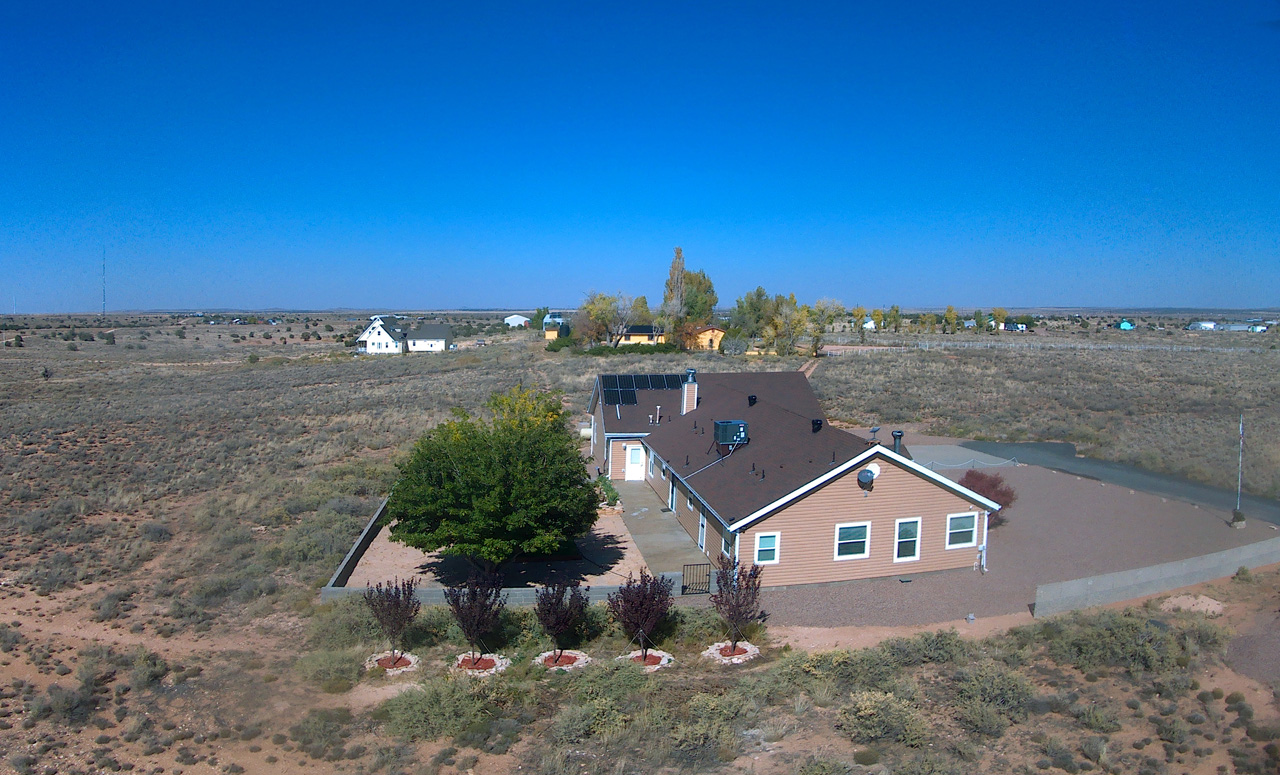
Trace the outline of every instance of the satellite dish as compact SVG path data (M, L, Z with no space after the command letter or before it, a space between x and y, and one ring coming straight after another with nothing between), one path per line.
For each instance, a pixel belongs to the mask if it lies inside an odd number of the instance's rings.
M881 428L880 426L875 426L870 429L870 433L872 434L872 440L875 440L875 436Z

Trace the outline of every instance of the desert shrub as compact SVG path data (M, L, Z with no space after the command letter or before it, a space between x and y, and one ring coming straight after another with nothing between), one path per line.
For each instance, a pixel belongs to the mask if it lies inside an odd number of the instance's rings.
M535 612L532 608L522 606L518 607L503 607L498 614L497 623L492 632L491 645L495 648L513 648L520 649L540 643L544 634L539 623ZM453 631L462 635L462 629L455 625Z
M816 686L827 686L839 691L886 689L898 675L897 667L883 656L883 652L877 648L854 650L835 650L809 654L798 652L783 657L771 672L771 677L778 689L783 689L789 692L808 690Z
M44 596L73 586L79 581L79 574L75 560L67 552L56 552L48 558L22 576L23 583L30 585L38 595Z
M610 479L605 476L600 476L595 480L600 492L601 499L609 506L615 506L620 499L620 495Z
M726 629L723 621L713 608L672 607L653 636L656 641L667 647L680 646L691 648L704 648L711 643L720 639L725 635Z
M565 745L581 742L595 735L611 733L622 729L629 720L629 716L623 713L616 702L608 698L598 698L584 703L570 703L561 708L552 719L550 729L551 736L557 745Z
M307 642L314 648L326 650L344 649L359 646L371 647L380 641L382 631L372 613L361 597L352 595L315 607L307 626Z
M579 702L589 702L597 700L605 700L620 706L633 704L637 698L647 695L655 689L655 679L632 662L611 660L607 662L596 662L579 671L573 682L573 696Z
M861 691L851 694L849 704L840 710L836 727L848 734L855 743L870 743L885 740L898 742L913 748L923 744L926 731L925 723L910 704L887 692L869 691Z
M454 743L459 746L477 749L485 753L496 755L504 755L518 739L521 726L517 719L494 716L483 716L475 720L454 737ZM461 767L461 758L457 764Z
M150 687L157 683L167 675L170 669L166 661L158 654L140 648L134 656L130 676L130 686L136 691L140 691Z
M122 617L135 606L128 601L137 591L130 587L107 591L93 606L93 617L94 621L102 622Z
M314 759L324 758L331 751L342 747L346 727L352 723L351 712L345 708L312 709L300 720L289 728L289 739L298 745L298 749Z
M65 688L56 683L49 686L45 694L35 700L31 705L30 718L38 720L49 718L65 723L76 725L84 724L98 707L100 701L93 690L97 687L83 683L75 688Z
M1018 721L1025 717L1027 704L1033 696L1033 689L1024 677L995 662L983 662L973 667L964 669L957 673L955 684L957 694L964 703L976 702L987 705L1010 721Z
M1167 628L1160 626L1133 609L1122 612L1106 611L1073 614L1056 621L1057 628L1046 628L1042 630L1049 639L1048 652L1051 658L1060 663L1070 664L1083 671L1105 666L1123 667L1131 672L1163 672L1173 667L1178 649L1174 638Z
M168 527L161 523L153 521L142 523L138 528L138 532L141 537L153 543L159 543L169 540L172 536L172 532Z
M323 508L313 514L303 518L299 523L288 530L278 541L265 549L265 559L275 566L307 571L318 574L316 578L323 576L344 557L368 519L356 515Z
M927 663L948 664L967 659L972 652L972 645L959 636L959 634L953 629L920 633L914 636L891 638L881 643L879 647L892 662L901 667L915 666Z
M679 717L672 727L672 741L677 748L686 749L705 748L709 746L730 748L734 745L734 723L748 710L744 695L735 693L721 694L699 692L692 695L679 710Z
M1241 565L1232 577L1233 581L1246 584L1252 583L1256 580L1254 575L1247 566Z
M901 763L893 771L895 775L961 775L967 769L939 754L929 752L914 757Z
M472 684L464 680L454 680L446 678L432 678L424 681L420 689L403 692L383 703L380 710L387 720L389 729L394 733L410 740L434 740L442 736L458 734L487 714L485 700Z
M1153 679L1152 686L1161 697L1172 698L1177 698L1185 696L1190 692L1193 680L1190 676L1182 673L1169 673Z
M23 639L21 633L16 630L11 628L6 624L0 622L0 652L11 652Z
M1081 746L1081 750L1086 759L1095 763L1104 768L1108 767L1108 746L1109 742L1107 738L1100 736L1093 736L1085 740Z
M1073 706L1070 711L1072 716L1084 726L1089 729L1097 732L1106 733L1116 732L1122 729L1116 714L1112 711L1097 705L1088 705L1086 706Z
M998 737L1002 735L1009 725L1008 719L993 706L987 703L971 699L962 702L957 708L957 719L963 727L972 732L992 737Z
M343 651L319 651L304 655L295 662L295 669L302 679L319 687L327 692L339 693L349 690L359 678L362 667L363 653L352 650Z
M1156 726L1156 732L1158 737L1162 740L1176 745L1185 742L1189 734L1187 726L1184 722L1176 718L1170 718L1160 721Z

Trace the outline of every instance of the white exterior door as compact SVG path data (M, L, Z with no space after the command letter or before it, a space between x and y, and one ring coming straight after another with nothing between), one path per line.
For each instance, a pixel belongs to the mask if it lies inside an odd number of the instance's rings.
M705 551L706 531L706 519L705 514L699 514L698 543L699 549Z
M629 481L643 481L644 477L644 456L642 447L638 445L627 445L625 448L625 457L624 480Z
M668 507L670 511L675 512L676 506L676 488L674 482L674 476L672 473L672 478L669 483L669 490Z

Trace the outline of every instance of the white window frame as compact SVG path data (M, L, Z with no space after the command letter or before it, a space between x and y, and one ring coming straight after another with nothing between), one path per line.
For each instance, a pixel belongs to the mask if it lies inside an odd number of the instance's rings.
M978 531L980 516L979 511L949 514L947 520L946 549L967 548L976 547L978 544ZM972 517L974 521L971 531L973 537L971 541L966 543L952 543L951 539L952 535L952 520L961 517Z
M753 557L754 563L758 565L767 565L778 564L780 561L780 547L781 541L779 532L764 532L755 534L755 547ZM759 559L761 548L761 539L766 537L773 537L774 541L774 559L765 561Z
M922 518L918 517L899 519L895 520L895 525L893 555L893 563L920 561L919 560L921 556L922 542ZM910 522L916 522L916 537L913 539L915 544L915 552L914 556L908 557L899 557L899 546L901 541L900 534L901 525Z
M835 525L833 537L833 557L834 561L840 561L860 559L867 559L870 555L871 522L855 522L853 523L841 523ZM841 528L864 527L866 531L864 541L864 550L862 554L848 555L839 555L840 540L839 537Z
M690 511L694 510L694 501L692 497L691 493L686 494L686 499L687 507Z
M652 478L654 474L654 462L655 456L651 451L648 455L648 477Z
M721 535L722 540L721 545L721 554L727 558L732 558L732 551L730 539L731 534L725 533Z

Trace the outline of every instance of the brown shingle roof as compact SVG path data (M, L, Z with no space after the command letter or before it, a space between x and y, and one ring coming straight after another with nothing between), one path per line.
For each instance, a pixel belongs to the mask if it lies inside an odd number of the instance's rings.
M867 450L871 442L827 424L818 401L805 376L798 372L698 374L699 400L697 409L681 417L675 405L670 420L652 428L645 442L724 522L732 523L785 496ZM714 444L714 420L740 420L748 423L748 443L731 451ZM815 418L823 421L820 431L812 431ZM748 405L750 395L756 396L756 404Z

